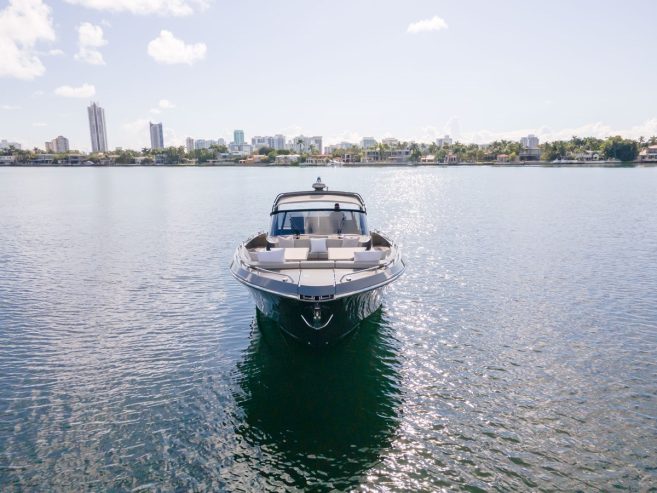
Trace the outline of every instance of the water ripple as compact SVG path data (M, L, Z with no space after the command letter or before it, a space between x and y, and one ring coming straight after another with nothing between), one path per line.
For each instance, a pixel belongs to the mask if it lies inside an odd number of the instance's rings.
M386 168L322 170L322 177L333 189L355 189L366 197L372 225L400 240L408 262L407 274L389 289L383 308L361 326L353 337L325 351L310 351L287 341L272 323L258 315L246 291L231 278L227 269L234 246L252 232L265 229L272 195L291 186L303 188L315 180L317 169L0 169L0 488L4 491L60 490L201 491L359 490L368 491L610 490L650 491L657 483L657 362L657 169Z

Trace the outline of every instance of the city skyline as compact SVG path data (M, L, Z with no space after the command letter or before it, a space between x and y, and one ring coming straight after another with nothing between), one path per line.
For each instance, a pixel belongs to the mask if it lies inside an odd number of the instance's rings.
M345 140L357 142L368 136L430 142L446 134L459 141L481 143L502 138L514 140L532 133L544 141L579 135L602 137L617 134L632 137L657 135L657 94L651 89L657 80L657 68L646 60L645 53L657 40L651 21L657 13L656 3L636 0L624 3L583 1L573 4L563 0L542 4L539 10L528 3L514 0L501 4L479 1L454 3L420 0L409 6L385 1L376 4L336 2L329 8L284 2L275 5L218 4L212 1L130 0L117 4L80 0L55 3L50 0L12 0L0 10L0 43L9 48L0 53L0 138L34 147L59 134L69 137L72 147L85 151L92 149L80 115L90 99L98 99L111 114L106 121L111 147L140 148L149 146L149 122L155 117L164 123L164 142L184 146L186 136L194 135L231 140L234 128L244 128L249 135L322 135L326 146ZM249 24L233 23L234 19L249 19Z

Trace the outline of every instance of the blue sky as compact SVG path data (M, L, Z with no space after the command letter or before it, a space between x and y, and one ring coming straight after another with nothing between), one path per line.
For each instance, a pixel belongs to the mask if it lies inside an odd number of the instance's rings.
M657 66L655 62L657 3L651 0L605 1L580 0L560 1L427 1L322 1L122 0L14 0L0 2L0 138L38 146L60 134L70 138L72 148L88 150L90 146L85 108L92 99L105 108L110 146L139 148L148 145L148 120L164 122L166 144L182 144L185 137L230 139L233 128L244 128L248 140L252 135L287 134L323 135L326 143L369 136L379 138L387 136L428 141L447 132L465 142L484 142L503 137L514 139L532 131L543 139L567 138L572 135L657 135Z

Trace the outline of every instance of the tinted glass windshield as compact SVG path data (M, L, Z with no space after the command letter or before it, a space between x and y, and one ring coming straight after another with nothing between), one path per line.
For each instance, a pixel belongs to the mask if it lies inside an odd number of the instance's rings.
M338 210L297 210L293 211L283 211L272 214L272 220L271 235L308 234L324 235L341 234L355 234L364 235L368 234L366 215L360 211Z

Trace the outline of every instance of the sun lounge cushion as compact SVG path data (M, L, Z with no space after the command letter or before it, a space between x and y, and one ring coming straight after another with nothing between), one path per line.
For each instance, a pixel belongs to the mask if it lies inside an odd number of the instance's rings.
M359 239L356 237L345 237L342 241L342 247L351 247L349 248L358 247L359 245Z
M326 238L310 238L310 253L327 253L327 249Z
M309 239L300 238L294 240L294 247L297 248L306 248L310 249L311 245Z
M342 247L343 240L339 238L327 238L326 240L326 244L327 248L337 248Z
M280 236L277 243L278 247L285 248L291 248L295 247L295 242L294 238Z
M361 261L367 262L380 261L382 252L375 250L368 250L370 251L354 252L354 261L357 262Z
M269 251L257 252L257 258L259 262L284 262L284 256L285 252L283 248L273 248Z

